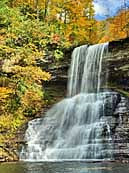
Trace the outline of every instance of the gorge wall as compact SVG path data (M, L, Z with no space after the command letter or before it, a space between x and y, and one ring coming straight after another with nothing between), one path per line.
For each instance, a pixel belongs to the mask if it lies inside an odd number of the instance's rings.
M127 90L127 95L128 97L129 85L129 38L125 38L127 39L117 40L119 41L113 41L109 43L109 52L108 57L105 57L103 68L107 67L109 76L108 77L109 82L109 86L113 88L113 87L121 89L125 93ZM54 84L54 82L61 84L66 85L67 83L67 75L68 69L70 65L71 59L71 54L74 48L74 47L67 50L64 50L64 59L57 64L53 62L52 61L51 57L47 57L46 55L45 62L42 63L41 67L52 74L52 80L48 83L50 84Z
M105 57L103 65L103 75L107 74L106 73L105 69L108 69L108 86L109 90L112 90L118 92L117 97L114 102L114 105L112 106L107 103L107 114L109 122L110 122L111 134L114 145L115 151L114 156L116 160L128 160L129 162L129 38L127 38L127 39L115 41L109 43L109 53L107 57ZM58 101L65 96L65 92L67 87L67 73L71 60L71 54L74 48L72 48L68 50L64 50L64 59L60 62L57 63L53 62L51 57L46 56L45 60L40 66L47 71L48 71L52 74L52 78L50 82L44 84L44 86L49 95L50 95L51 99L55 99L53 103L59 102ZM20 129L17 136L18 136L18 141L16 145L16 147L7 146L7 150L9 151L5 159L2 156L0 159L4 161L9 161L18 160L18 156L17 155L18 153L17 148L19 149L22 144L24 143L23 138L26 127L25 125L24 130L23 129L23 128ZM9 155L11 155L11 158L8 156ZM40 115L36 116L39 117Z
M116 41L109 42L109 52L108 56L105 57L103 63L103 74L101 75L106 75L106 69L108 69L108 81L107 85L109 89L118 92L117 98L115 103L114 103L113 107L107 104L107 115L110 123L111 131L112 141L114 144L114 158L117 160L129 160L129 38L124 39ZM67 80L67 70L68 70L71 59L70 59L72 50L69 50L65 52L65 60L58 66L48 67L49 71L53 74L53 78L49 84L51 83L52 84L56 83L58 85L66 86Z
M114 41L109 43L109 52L108 57L105 58L105 61L107 64L109 71L108 82L109 80L108 87L116 91L120 94L119 95L118 104L114 107L114 111L111 117L110 117L112 132L113 141L116 149L115 156L116 159L129 159L129 38L128 38L124 40Z
M129 95L129 38L126 39L117 41L110 42L109 45L109 54L107 58L105 60L106 63L108 63L109 75L109 80L110 86L111 88L111 84L112 85L118 89L123 90L123 94L124 92L128 97Z

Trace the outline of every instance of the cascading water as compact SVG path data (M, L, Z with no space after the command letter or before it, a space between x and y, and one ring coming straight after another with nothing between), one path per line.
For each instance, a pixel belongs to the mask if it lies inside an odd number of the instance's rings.
M82 46L77 48L73 51L71 69L70 67L68 86L68 97L51 108L43 118L33 120L28 123L28 128L25 135L25 139L28 144L22 148L20 155L20 159L23 160L36 161L69 160L110 159L112 158L112 145L111 140L110 127L108 123L107 116L105 116L107 103L111 106L112 102L113 93L108 92L100 92L100 89L104 81L101 74L102 70L102 59L107 53L108 47L108 43L89 46Z

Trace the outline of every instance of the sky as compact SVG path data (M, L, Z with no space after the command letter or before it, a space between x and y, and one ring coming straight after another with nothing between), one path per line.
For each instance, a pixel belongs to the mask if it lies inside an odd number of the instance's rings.
M114 16L116 13L121 7L122 6L124 6L124 0L94 0L94 6L96 17L95 15L96 19L102 20L106 18L106 16ZM129 0L125 0L128 7L129 3Z

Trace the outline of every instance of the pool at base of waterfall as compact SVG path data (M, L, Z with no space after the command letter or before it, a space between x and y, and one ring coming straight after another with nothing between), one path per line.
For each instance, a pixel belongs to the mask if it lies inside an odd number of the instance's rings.
M21 162L17 163L8 163L0 164L0 172L3 173L129 173L129 165L127 164L115 163L105 162L95 163L77 162L42 162L38 163L32 162L34 163L25 162L27 163Z

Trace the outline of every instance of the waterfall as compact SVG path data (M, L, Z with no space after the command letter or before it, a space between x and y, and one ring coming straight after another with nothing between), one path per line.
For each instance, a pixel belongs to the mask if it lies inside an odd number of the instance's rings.
M99 92L101 84L101 76L102 64L102 60L103 56L107 54L108 50L108 43L103 43L105 44L99 44L91 46L87 47L89 46L84 45L77 48L73 51L72 58L71 69L70 67L68 86L68 94L69 96L73 96L81 92L82 93L86 93L95 92L93 93Z
M48 161L71 160L108 159L112 159L112 142L110 130L110 126L108 123L107 113L106 108L111 106L115 98L115 93L111 93L108 91L102 91L101 88L105 83L105 80L102 74L102 64L103 58L108 52L108 43L103 44L99 44L91 46L84 45L77 48L73 51L72 57L72 61L71 66L69 71L68 90L68 97L63 100L55 105L41 118L33 120L28 123L28 128L25 135L25 141L28 143L22 149L20 155L20 159L26 161L26 160L33 161Z

